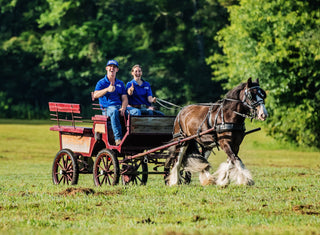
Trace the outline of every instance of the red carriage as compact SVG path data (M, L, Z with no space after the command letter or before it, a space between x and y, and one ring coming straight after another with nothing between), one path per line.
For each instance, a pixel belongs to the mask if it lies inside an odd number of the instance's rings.
M77 184L78 180L79 174L93 174L94 182L98 187L103 184L118 185L120 178L124 184L132 183L139 184L146 184L148 178L148 174L166 174L163 168L165 160L168 155L166 144L172 139L172 128L175 117L171 116L130 116L122 118L122 126L125 133L121 143L117 146L115 145L111 127L108 127L108 117L103 115L96 115L91 118L90 124L93 127L84 127L75 124L80 123L89 122L82 119L81 114L80 104L49 102L49 108L53 120L57 120L57 125L51 127L50 130L59 132L60 150L57 154L54 160L52 170L52 178L54 184ZM148 171L148 163L154 164L152 171ZM69 121L69 125L65 124Z

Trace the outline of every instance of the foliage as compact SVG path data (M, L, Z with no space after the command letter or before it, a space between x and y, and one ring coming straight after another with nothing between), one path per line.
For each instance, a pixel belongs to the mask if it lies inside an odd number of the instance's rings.
M213 38L217 30L221 29L227 21L226 11L217 1L209 0L186 1L182 0L173 2L168 0L124 0L118 1L82 0L1 0L0 56L0 81L3 85L0 91L5 92L11 103L0 97L0 101L9 106L9 114L5 117L26 117L15 112L13 106L21 106L20 110L29 105L46 115L47 101L76 102L90 106L90 93L94 88L97 81L104 76L106 60L113 58L117 59L120 64L119 78L126 82L131 79L130 70L133 65L138 63L142 65L145 78L151 83L156 96L178 104L184 104L192 102L202 102L217 99L221 92L220 85L210 79L210 69L204 62L205 57L214 52L218 47ZM34 111L33 118L41 115Z
M215 54L209 57L207 61L211 66L214 72L214 79L219 80L225 79L229 82L225 86L229 88L250 77L259 78L262 85L268 92L267 107L270 114L269 122L270 134L279 139L290 140L302 145L313 146L320 148L319 137L320 125L316 124L320 122L319 109L320 93L319 88L320 84L319 80L320 70L319 64L320 56L320 44L318 39L320 35L320 11L317 5L318 1L298 1L290 0L270 1L242 0L239 5L234 5L228 8L230 15L230 25L219 32L217 37L224 54Z

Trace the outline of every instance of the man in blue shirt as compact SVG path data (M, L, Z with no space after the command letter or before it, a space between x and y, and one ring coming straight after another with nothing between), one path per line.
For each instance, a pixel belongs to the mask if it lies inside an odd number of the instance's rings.
M120 145L122 138L122 132L119 114L124 116L127 109L131 115L141 115L140 110L132 107L127 107L128 103L127 95L124 83L116 78L116 74L119 70L119 66L117 60L110 60L107 62L106 69L107 73L104 78L100 79L97 84L94 92L93 97L95 99L99 98L100 106L104 109L103 114L108 116L111 122L111 126L113 131L116 145Z

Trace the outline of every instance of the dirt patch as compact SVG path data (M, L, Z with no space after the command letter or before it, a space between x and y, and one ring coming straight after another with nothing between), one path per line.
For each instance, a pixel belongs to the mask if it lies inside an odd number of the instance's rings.
M295 205L297 206L293 206L292 209L294 211L301 214L314 215L320 215L320 212L313 209L317 209L312 205Z
M66 216L62 218L64 219L62 220L69 221L67 220L72 221L76 220L68 216Z
M96 195L100 195L111 196L119 195L123 193L121 189L114 191L107 191L101 192L97 192Z
M73 188L68 188L57 194L64 196L72 196L82 194L89 195L93 195L97 196L99 195L112 196L122 194L122 190L110 191L99 192L95 192L93 189L89 188L75 188L71 187Z
M59 193L59 195L67 196L79 194L87 194L85 195L95 194L95 191L93 189L87 188L67 188L67 189Z
M144 224L152 224L156 223L149 218L146 219L143 219L139 221L137 221L138 225L139 223Z

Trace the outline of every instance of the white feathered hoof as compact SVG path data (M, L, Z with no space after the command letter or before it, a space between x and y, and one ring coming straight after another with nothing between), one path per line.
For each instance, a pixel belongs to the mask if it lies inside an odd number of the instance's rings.
M234 166L231 170L230 168L230 177L231 181L238 185L246 185L250 186L254 185L254 182L252 176L250 172L244 165L240 159L238 159L234 162Z
M230 172L229 174L230 168L232 168L233 167L231 163L229 162L223 162L225 163L221 163L218 169L213 175L213 176L215 179L215 183L220 186L225 186L229 184L230 182Z
M174 172L172 174L172 171L167 179L167 185L170 186L177 186L181 181L180 177L178 176L180 175Z
M210 185L214 185L216 184L216 180L214 176L209 173L209 172L205 170L201 172L200 171L199 176L200 184L203 186Z

